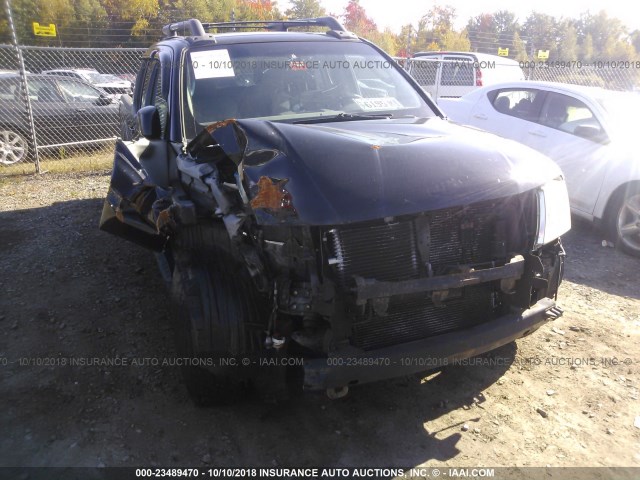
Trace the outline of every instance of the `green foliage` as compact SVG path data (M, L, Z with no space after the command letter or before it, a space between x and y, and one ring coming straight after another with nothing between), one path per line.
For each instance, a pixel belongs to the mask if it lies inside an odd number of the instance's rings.
M474 51L497 54L498 48L509 48L509 57L519 60L533 59L537 50L550 50L550 61L636 60L640 58L640 31L629 32L619 19L609 17L604 10L595 14L585 13L576 19L558 18L536 11L519 23L514 13L507 10L481 14L469 19L465 29L459 31L454 28L456 9L450 5L425 6L425 14L413 25L404 25L398 35L388 29L381 31L359 0L349 0L344 11L340 16L347 29L374 42L392 55L404 55L424 50ZM87 47L146 46L159 38L162 25L190 18L198 18L205 22L237 20L269 20L283 18L307 18L327 15L321 0L292 0L283 15L274 0L10 0L18 39L21 44ZM58 31L57 38L35 37L32 30L32 22L55 23ZM8 43L10 39L7 18L3 8L0 17L0 42Z
M297 18L312 18L324 16L326 15L326 11L320 4L319 0L293 0L291 3L291 7L285 11L285 15L290 18L296 19Z

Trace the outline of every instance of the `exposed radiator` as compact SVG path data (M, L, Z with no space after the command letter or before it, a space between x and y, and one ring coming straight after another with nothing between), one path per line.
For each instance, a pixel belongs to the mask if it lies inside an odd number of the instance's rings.
M423 216L386 223L378 222L334 228L326 233L327 244L332 255L330 262L339 282L347 291L354 286L354 276L383 281L398 281L429 275L443 275L459 264L477 264L493 261L496 249L496 223L500 214L495 202L484 202L479 204L430 212ZM424 293L391 297L386 314L377 315L370 305L354 320L354 343L361 348L370 349L407 342L469 327L490 319L496 302L491 286L482 285L460 289L436 307L428 294Z
M352 276L357 275L366 278L374 278L378 280L395 281L418 277L420 269L413 222L409 221L386 224L368 224L355 227L334 229L329 232L329 236L334 254L336 272L341 283L346 286L351 284Z
M474 326L492 318L492 290L486 286L475 286L464 288L460 297L448 300L440 307L436 307L431 301L428 295L422 294L403 295L391 298L386 316L376 316L370 307L362 314L357 317L354 326L354 342L356 346L368 350L404 343Z

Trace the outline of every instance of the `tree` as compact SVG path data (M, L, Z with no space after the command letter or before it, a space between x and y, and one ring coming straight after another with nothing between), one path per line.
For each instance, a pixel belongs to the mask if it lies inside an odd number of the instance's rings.
M74 0L75 20L73 26L73 33L79 37L83 34L87 34L85 38L83 35L83 46L93 47L96 42L99 46L102 42L100 38L100 34L105 31L108 25L108 20L106 11L98 0Z
M629 41L627 30L619 19L608 17L605 11L601 11L595 15L588 13L582 14L577 22L577 30L579 42L582 40L583 51L587 50L591 50L590 59L599 59L634 60L637 56ZM586 47L587 37L591 37L591 45Z
M498 47L498 36L496 24L493 14L481 14L469 20L466 28L471 45L472 50L485 53L495 53Z
M345 27L349 30L363 37L368 38L377 31L377 26L373 20L368 16L364 8L360 5L359 0L349 0L349 1L342 16L344 20Z
M455 19L455 8L449 5L443 6L435 5L424 15L423 15L418 23L415 42L415 47L416 51L427 49L436 50L441 49L445 41L445 37L453 31L453 23ZM449 42L453 41L453 37L448 37Z
M518 24L514 13L504 10L496 12L493 16L493 22L495 26L497 45L500 48L508 48L511 53L514 49L513 40L514 34L518 32L520 28Z
M320 4L319 0L291 0L291 7L285 11L285 15L290 18L312 18L324 16L326 15L326 11Z
M563 61L569 61L578 60L579 55L577 31L572 22L570 21L566 21L560 25L560 29L563 33L559 47L559 58Z
M594 53L593 40L591 34L587 33L582 43L581 48L581 55L584 62L588 63L595 59L594 57Z
M557 53L558 32L556 19L549 15L537 12L534 12L528 16L523 25L522 33L527 40L534 57L539 50L550 50L550 59L555 57Z
M458 33L450 29L444 36L441 40L441 49L449 51L471 51L471 44L467 35L466 30L461 31L463 32Z
M517 30L513 35L512 43L513 47L513 51L510 50L510 55L518 61L523 62L528 60L528 55L526 49L526 44L521 38Z
M274 2L270 0L237 0L237 7L235 10L236 20L272 20L280 18L281 15Z

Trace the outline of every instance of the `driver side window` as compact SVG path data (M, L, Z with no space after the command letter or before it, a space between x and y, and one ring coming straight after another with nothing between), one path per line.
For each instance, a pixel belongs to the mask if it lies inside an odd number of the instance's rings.
M541 111L539 123L546 126L574 135L596 141L601 141L606 135L601 125L592 111L586 104L577 98L562 94L549 92Z

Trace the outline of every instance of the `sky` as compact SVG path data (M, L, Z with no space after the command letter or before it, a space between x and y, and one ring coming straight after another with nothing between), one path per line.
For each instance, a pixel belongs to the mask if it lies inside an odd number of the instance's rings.
M631 30L640 29L640 5L631 0L538 0L534 2L495 0L391 0L360 0L360 4L364 7L367 13L376 23L381 30L389 26L395 33L399 33L401 26L410 23L417 27L418 20L434 5L452 5L456 10L457 17L455 26L460 29L466 26L468 19L482 13L491 13L501 10L508 10L514 12L522 24L532 10L548 14L558 18L562 16L576 18L583 12L588 10L592 13L597 13L601 10L605 10L608 16L619 18ZM349 0L319 0L329 13L337 15L342 14ZM286 10L289 6L288 0L279 0L278 4L282 11Z

